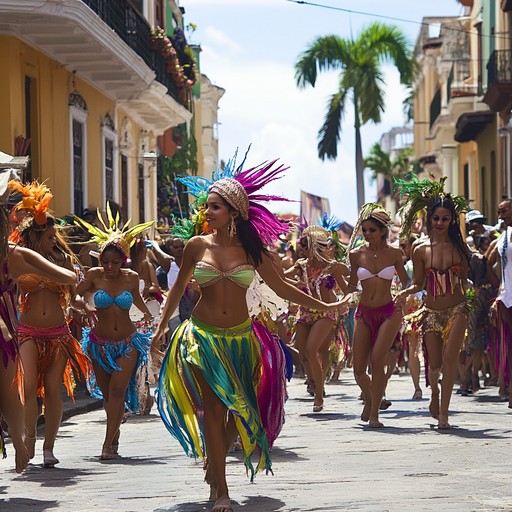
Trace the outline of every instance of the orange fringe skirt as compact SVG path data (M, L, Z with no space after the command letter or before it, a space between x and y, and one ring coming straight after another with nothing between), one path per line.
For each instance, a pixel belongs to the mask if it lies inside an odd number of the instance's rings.
M74 390L76 386L76 379L85 378L91 367L90 359L84 354L78 341L72 335L68 325L63 325L52 327L37 327L20 323L17 328L18 332L18 343L20 347L29 340L35 342L38 350L38 360L37 364L38 370L38 396L44 399L44 376L46 372L54 363L62 357L67 358L67 362L64 372L63 382L66 388L69 397L74 400Z

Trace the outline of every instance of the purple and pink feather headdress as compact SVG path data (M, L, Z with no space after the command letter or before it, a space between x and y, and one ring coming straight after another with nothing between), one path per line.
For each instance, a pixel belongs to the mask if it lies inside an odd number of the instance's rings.
M241 170L247 157L247 152L243 161L235 170L236 155L229 161L225 168L213 172L211 182L203 177L191 176L176 178L187 186L190 193L196 197L202 195L206 190L218 193L241 214L244 219L249 221L253 226L265 245L270 246L277 240L279 236L288 232L290 228L289 223L280 219L260 202L279 201L289 201L291 200L275 195L261 194L260 190L269 183L282 177L283 173L289 168L281 164L275 167L277 159L246 170ZM235 180L240 187L234 185Z

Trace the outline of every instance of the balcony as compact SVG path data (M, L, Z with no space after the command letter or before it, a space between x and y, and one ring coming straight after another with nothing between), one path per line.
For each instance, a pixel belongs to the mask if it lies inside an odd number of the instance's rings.
M504 12L508 12L512 11L512 0L501 0L501 8Z
M471 70L471 61L468 59L454 60L447 83L447 96L449 101L453 98L473 96L476 96L478 91L478 86L472 83Z
M492 53L487 65L488 79L488 84L487 91L483 99L484 102L489 105L490 109L495 112L508 112L512 104L512 50L497 50Z
M430 128L431 130L435 122L439 116L441 112L441 91L442 90L438 89L435 94L432 100L430 107Z
M0 34L11 35L20 39L64 66L68 71L72 71L109 97L122 103L123 107L131 109L147 130L159 132L187 121L191 118L191 112L180 103L177 88L171 76L167 72L164 57L151 49L151 27L128 0L47 0L43 2L39 0L0 0Z

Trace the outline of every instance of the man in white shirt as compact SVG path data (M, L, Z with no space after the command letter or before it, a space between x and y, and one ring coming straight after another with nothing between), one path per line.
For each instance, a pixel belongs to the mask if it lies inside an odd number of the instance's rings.
M510 376L512 372L512 199L505 199L498 205L498 216L507 228L495 243L491 245L487 254L487 268L489 280L493 286L500 287L497 299L498 311L498 349L500 368L500 395L504 394L506 387L510 388L508 396L509 403L508 407L512 409L512 386L510 386Z

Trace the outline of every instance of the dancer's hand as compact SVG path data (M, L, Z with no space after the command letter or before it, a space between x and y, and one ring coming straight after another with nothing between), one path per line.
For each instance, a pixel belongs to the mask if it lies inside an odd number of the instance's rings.
M159 348L165 340L165 332L159 325L154 332L150 349L151 353L159 357L163 357L164 353Z
M335 311L342 315L346 313L348 309L348 306L346 302L342 301L332 303L328 304L327 310L330 311Z
M405 306L408 295L407 293L404 293L404 291L400 291L396 296L395 295L394 302L401 307L403 307Z

